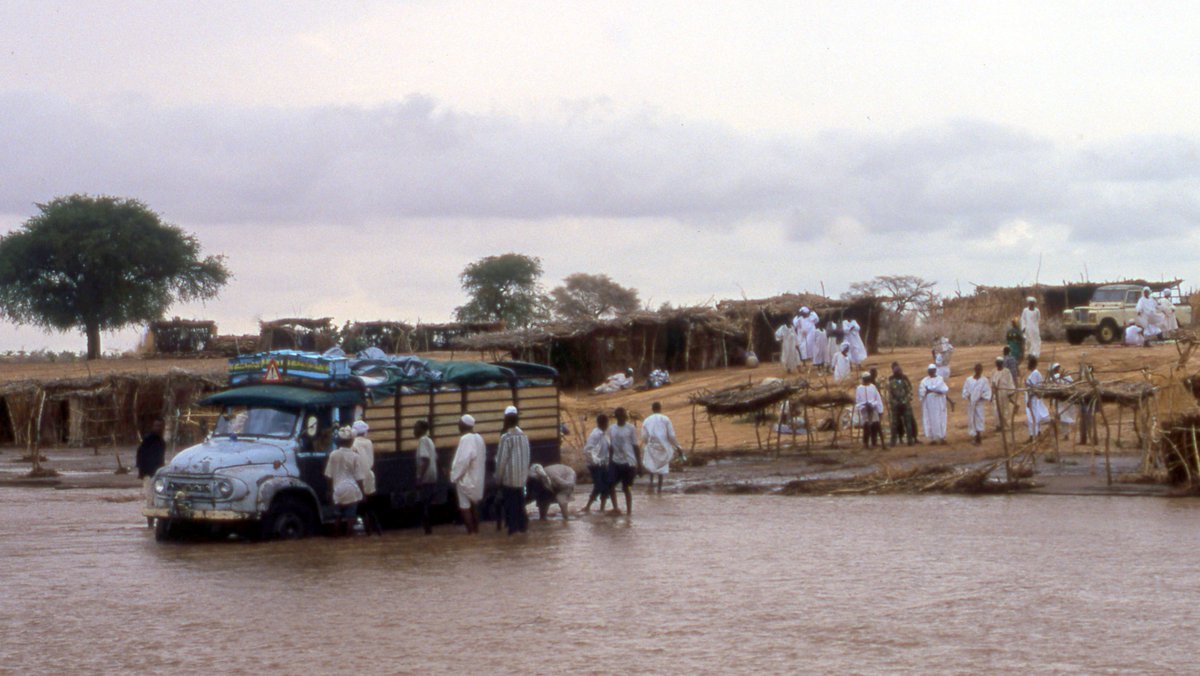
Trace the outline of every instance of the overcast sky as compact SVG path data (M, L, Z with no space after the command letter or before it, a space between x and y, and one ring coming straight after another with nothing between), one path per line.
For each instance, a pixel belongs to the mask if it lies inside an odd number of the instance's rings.
M472 260L510 250L542 258L547 288L574 272L607 273L654 305L808 290L838 296L853 281L899 272L936 280L942 293L969 292L973 283L1006 285L1079 279L1190 277L1200 244L1200 24L1191 3L1021 2L972 3L657 2L24 2L5 0L0 12L0 234L17 227L54 196L80 192L136 197L199 238L207 253L224 253L236 277L215 302L175 308L174 315L216 319L223 333L257 332L257 320L296 315L443 321L464 301L456 275ZM83 349L83 339L0 323L0 349ZM106 347L130 348L137 332L110 336Z

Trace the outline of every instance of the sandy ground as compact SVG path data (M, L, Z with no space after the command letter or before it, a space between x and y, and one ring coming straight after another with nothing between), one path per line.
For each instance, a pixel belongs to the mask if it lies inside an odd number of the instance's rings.
M672 474L668 490L705 490L716 486L742 492L761 485L765 491L798 478L872 472L881 466L898 467L926 464L970 465L1005 455L998 433L989 433L981 446L972 445L965 428L965 407L960 403L950 414L947 446L902 446L880 450L863 450L857 440L843 436L838 448L830 447L830 433L822 433L811 450L785 436L781 450L759 448L753 421L717 417L711 426L702 411L696 411L695 424L689 397L699 392L776 377L789 377L778 363L751 368L741 367L675 374L671 384L657 390L596 395L587 390L563 392L562 403L570 432L564 441L564 461L582 469L581 440L591 428L594 414L624 406L638 418L649 414L651 402L662 401L664 412L674 421L680 443L690 457L690 466ZM1173 344L1144 348L1046 343L1043 352L1043 369L1056 360L1072 371L1083 362L1091 363L1102 381L1148 378L1166 384L1180 356ZM114 474L118 461L111 450L95 456L90 449L45 449L46 465L60 471L60 478L27 480L28 462L19 461L20 449L0 448L0 484L35 484L60 487L139 487L135 474ZM220 374L226 367L225 360L196 360L125 359L73 364L4 364L0 380L71 377L93 373L159 373L174 367ZM1038 462L1035 482L1073 492L1108 491L1101 448L1059 440L1059 463ZM929 351L919 348L885 349L866 363L888 374L892 360L899 362L916 385L929 361ZM1140 455L1134 445L1129 414L1125 414L1119 440L1109 448L1115 474L1119 480L1133 479L1138 472ZM981 361L990 372L997 346L959 348L955 353L950 381L951 399L958 402L962 384L974 363ZM1195 405L1181 390L1162 395L1169 408L1179 409ZM1152 490L1141 483L1123 483L1121 489L1140 494ZM118 450L123 465L133 465L133 448ZM1017 440L1025 441L1023 416L1017 419ZM758 428L765 444L767 426ZM1052 449L1048 439L1042 457ZM1192 372L1187 367L1173 377Z

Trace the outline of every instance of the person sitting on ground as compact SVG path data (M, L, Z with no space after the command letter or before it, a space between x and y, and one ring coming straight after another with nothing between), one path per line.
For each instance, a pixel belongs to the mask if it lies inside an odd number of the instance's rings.
M1123 344L1126 346L1145 346L1146 342L1142 328L1138 325L1134 319L1129 319L1124 331Z
M883 402L878 390L873 381L869 372L862 372L861 377L861 384L857 386L855 396L855 409L861 422L863 432L862 437L863 448L874 447L878 443L881 447L883 443L881 427L881 416L883 409Z
M584 455L588 470L592 480L592 490L587 502L581 511L589 513L594 500L600 498L600 511L604 512L610 491L609 472L610 442L607 432L609 420L606 414L602 413L596 416L596 426L589 435L584 445Z
M628 367L625 372L611 375L600 385L594 388L594 392L600 394L612 393L633 387L634 383L634 370Z
M363 490L361 478L365 473L362 469L361 458L353 449L354 434L349 426L338 429L335 449L328 457L324 471L324 475L328 480L330 502L334 505L335 525L335 535L346 536L350 534L352 524L357 520L358 506L363 498Z
M658 484L657 491L661 493L664 478L669 472L671 462L678 447L675 431L669 418L662 413L662 404L656 401L652 403L652 414L643 420L641 432L642 452L642 466L650 474L649 492L653 493L655 489L655 477Z

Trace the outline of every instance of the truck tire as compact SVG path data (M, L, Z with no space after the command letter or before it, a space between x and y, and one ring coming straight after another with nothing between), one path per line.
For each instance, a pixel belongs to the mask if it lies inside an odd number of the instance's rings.
M262 531L263 539L301 539L314 534L316 520L312 508L302 499L291 496L282 496L273 502L262 523Z
M178 529L173 527L171 520L166 518L157 518L155 521L154 533L156 541L163 542L170 541L178 539L177 533Z
M1091 334L1091 331L1084 329L1067 329L1066 336L1070 345L1078 345L1083 343L1087 336Z
M1101 323L1097 331L1096 336L1099 343L1104 344L1108 344L1113 342L1119 338L1119 328L1114 320L1110 319L1104 319Z

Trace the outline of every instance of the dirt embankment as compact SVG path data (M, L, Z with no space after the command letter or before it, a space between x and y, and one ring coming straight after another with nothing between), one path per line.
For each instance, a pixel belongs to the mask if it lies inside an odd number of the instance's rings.
M564 440L564 461L583 470L581 445L597 414L623 406L639 419L650 413L650 404L658 400L674 423L680 444L689 453L689 466L671 474L674 491L773 492L798 494L913 492L914 487L969 486L979 469L1005 456L998 433L986 434L982 445L973 446L966 430L966 413L959 396L963 382L977 361L989 372L999 347L962 347L953 356L950 400L958 404L950 413L947 446L899 446L863 451L858 440L842 436L838 449L829 447L829 434L821 434L813 448L805 448L803 438L783 437L782 448L769 454L759 449L752 420L718 417L710 423L702 411L693 412L687 398L702 390L714 390L773 377L791 378L778 363L674 374L672 384L656 390L596 395L587 390L563 392L562 405L570 432ZM1186 368L1172 372L1180 357L1173 344L1145 348L1047 343L1043 351L1043 373L1053 361L1074 372L1082 362L1092 365L1101 381L1150 378L1161 385L1190 371ZM54 479L27 480L29 463L18 461L23 449L0 448L0 484L18 482L63 487L139 487L135 472L117 475L117 460L111 448L96 455L89 449L45 449L46 464L62 474ZM1041 453L1032 478L1022 478L1022 488L1031 484L1073 492L1109 491L1100 448L1059 439L1059 463L1046 463ZM224 360L105 360L89 364L6 364L1 380L72 377L92 373L123 372L164 372L173 367L216 373L227 367ZM1131 416L1125 415L1119 427L1114 424L1111 454L1115 474L1122 486L1138 494L1150 491L1138 475L1140 455L1135 447ZM902 348L871 356L864 368L877 367L885 378L892 361L898 361L915 384L922 376L931 355L922 348ZM1177 410L1195 406L1181 388L1160 394L1161 405ZM133 465L133 448L118 450L123 466ZM1016 423L1018 441L1025 440L1023 415L1019 411ZM988 476L1003 478L999 464ZM767 426L758 431L765 440ZM808 375L814 383L822 377Z

